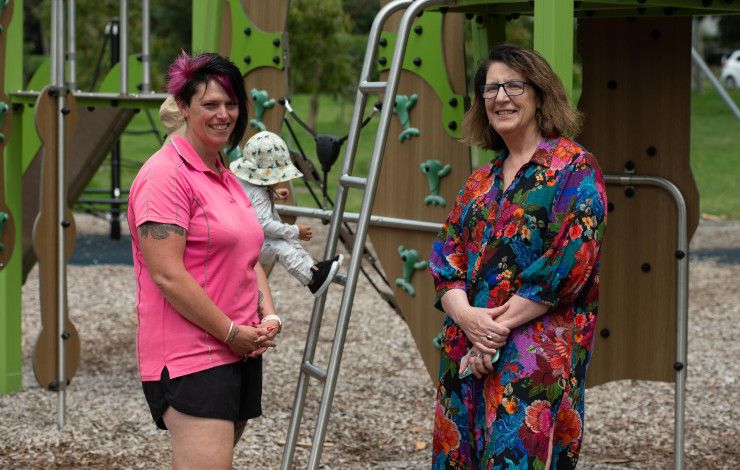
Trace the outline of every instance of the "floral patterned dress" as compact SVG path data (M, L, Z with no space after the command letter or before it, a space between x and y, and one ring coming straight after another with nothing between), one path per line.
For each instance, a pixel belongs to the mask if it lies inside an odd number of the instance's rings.
M492 373L479 379L471 375L462 379L458 376L460 360L472 345L461 328L446 315L443 326L444 342L436 404L433 443L433 468L479 469L544 469L552 437L552 469L570 469L577 464L583 429L585 376L591 353L598 306L600 244L605 233L606 186L595 158L575 142L562 137L543 140L528 163L522 166L509 188L503 188L503 167L506 151L471 175L457 197L456 204L435 241L429 261L437 292L436 308L441 309L440 297L450 289L465 289L471 306L492 308L503 304L514 294L551 307L545 314L511 331Z

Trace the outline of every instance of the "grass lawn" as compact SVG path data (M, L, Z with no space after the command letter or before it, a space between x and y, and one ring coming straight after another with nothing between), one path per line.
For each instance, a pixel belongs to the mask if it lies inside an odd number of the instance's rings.
M691 164L701 197L701 212L724 218L740 220L740 123L713 89L707 86L703 94L692 94L691 139ZM125 134L122 139L122 188L128 188L140 164L159 147L157 139L151 134L141 135ZM330 97L323 96L320 101L317 132L330 135L343 136L347 133L354 103L348 101L338 102ZM378 120L376 115L361 133L353 174L358 177L366 175ZM295 122L290 120L303 149L320 172L320 165L316 157L315 146L312 137ZM89 187L110 188L110 167L108 159L101 167ZM334 199L345 150L343 146L342 151L329 176L329 198ZM293 185L299 205L315 207L312 197L302 182ZM306 120L309 103L309 96L299 95L294 98L292 105L299 117ZM149 129L150 125L145 113L141 112L135 116L128 130L140 131ZM347 210L355 212L359 210L363 193L353 189L349 193ZM296 149L295 143L284 125L282 134L291 148ZM734 90L730 93L736 103L740 103L740 90ZM158 126L158 115L155 109L151 114ZM368 103L366 114L371 108L372 101ZM159 132L164 132L160 125Z
M707 85L703 94L692 93L691 135L691 166L700 192L700 209L702 213L736 220L740 219L740 123L729 108L711 86ZM740 90L730 90L731 96L736 104L740 105Z

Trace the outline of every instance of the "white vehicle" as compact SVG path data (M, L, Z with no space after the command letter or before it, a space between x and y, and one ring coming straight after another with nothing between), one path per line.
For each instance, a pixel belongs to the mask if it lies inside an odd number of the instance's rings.
M720 80L726 88L735 88L740 86L740 50L735 50L724 63L721 71Z

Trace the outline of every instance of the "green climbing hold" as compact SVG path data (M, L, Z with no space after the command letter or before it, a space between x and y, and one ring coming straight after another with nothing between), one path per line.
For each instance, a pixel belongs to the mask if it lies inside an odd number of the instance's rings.
M446 206L446 202L445 198L439 195L439 190L441 183L441 179L446 176L451 172L451 165L447 164L443 166L439 160L425 160L420 166L421 171L427 176L427 178L431 194L426 196L424 200L425 205Z
M8 214L4 212L0 212L0 239L2 236L3 232L5 223L6 223L9 217L9 215ZM0 251L4 250L4 245L1 241L0 244Z
M435 348L440 349L440 350L444 348L444 333L441 331L439 331L432 340L432 344L433 344Z
M242 157L243 154L240 147L236 146L225 152L226 156L229 160L229 162L232 162Z
M395 284L403 289L407 293L413 297L415 297L416 293L415 288L412 286L411 281L415 271L425 269L426 269L429 263L425 260L419 261L418 252L413 249L406 249L403 245L399 245L398 252L401 258L403 266L403 277L395 279Z
M266 127L262 121L265 110L275 107L276 102L274 99L270 99L267 90L260 90L253 88L250 93L255 104L255 117L249 121L249 124L260 131L267 131Z
M403 142L413 137L417 137L421 134L418 128L411 127L409 111L414 107L417 101L417 94L413 94L409 97L402 95L396 95L395 102L393 109L393 113L399 117L403 130L399 136L399 141Z

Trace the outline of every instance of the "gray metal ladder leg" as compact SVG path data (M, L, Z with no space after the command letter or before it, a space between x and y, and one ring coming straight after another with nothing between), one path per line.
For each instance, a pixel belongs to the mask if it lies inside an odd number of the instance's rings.
M453 0L395 0L383 7L377 15L372 25L362 69L345 152L345 156L323 259L334 256L344 212L348 187L365 189L349 268L346 279L328 366L325 370L313 364L326 298L324 294L315 301L300 370L298 383L281 465L281 470L289 470L292 465L304 408L309 376L324 382L322 399L316 423L308 466L312 470L318 468L325 437L327 424L335 389L362 258L362 251L365 243L393 107L392 103L398 88L403 60L412 23L416 16L427 6L453 3ZM351 176L364 109L369 93L384 93L386 104L382 107L367 179ZM391 14L403 8L407 8L401 20L386 82L368 82L373 70L378 43L382 27Z

